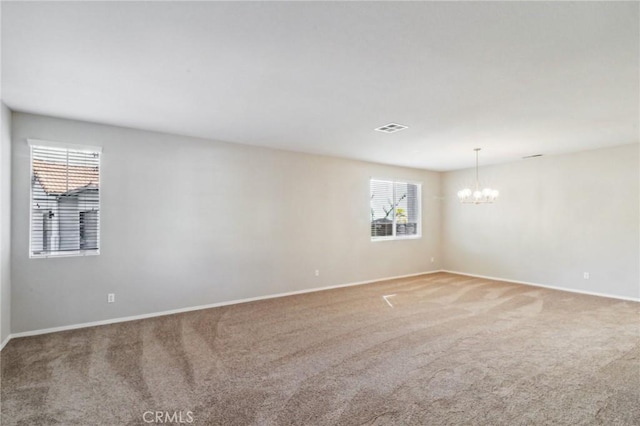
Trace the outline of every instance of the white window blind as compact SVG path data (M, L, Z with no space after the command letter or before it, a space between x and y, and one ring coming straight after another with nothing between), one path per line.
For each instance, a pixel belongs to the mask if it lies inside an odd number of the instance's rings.
M421 184L390 180L370 179L370 204L371 240L383 240L407 238L416 238L421 236Z
M30 257L38 257L98 254L100 245L100 165L101 149L94 147L78 147L41 141L29 141L31 148L31 211L30 234Z

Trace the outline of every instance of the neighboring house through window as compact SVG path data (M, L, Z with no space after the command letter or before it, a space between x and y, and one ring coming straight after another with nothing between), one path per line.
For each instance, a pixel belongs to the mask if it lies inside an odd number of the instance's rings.
M421 234L421 184L394 180L375 179L370 179L370 202L371 236L372 241L379 240L387 240L413 238L419 238Z
M100 166L101 148L70 145L29 139L31 150L31 214L30 257L43 257L67 255L99 254L100 231Z

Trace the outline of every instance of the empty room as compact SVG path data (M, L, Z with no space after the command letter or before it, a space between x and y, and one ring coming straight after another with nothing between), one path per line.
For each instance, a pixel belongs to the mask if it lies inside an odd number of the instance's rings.
M0 250L0 424L5 425L640 425L640 2L279 2L147 1L115 2L1 1Z

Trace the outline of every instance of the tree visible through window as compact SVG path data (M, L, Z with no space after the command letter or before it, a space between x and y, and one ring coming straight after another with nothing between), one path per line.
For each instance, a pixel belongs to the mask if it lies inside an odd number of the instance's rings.
M421 194L421 184L377 179L370 179L371 240L378 240L421 237Z
M82 254L97 254L99 250L100 178L100 148L86 147L71 148L65 145L41 141L29 141L31 146L31 224L30 253L31 257Z

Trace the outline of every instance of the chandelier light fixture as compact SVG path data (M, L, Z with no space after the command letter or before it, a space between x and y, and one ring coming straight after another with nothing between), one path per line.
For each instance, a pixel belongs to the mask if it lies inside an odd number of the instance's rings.
M478 159L480 148L475 148L476 156L476 177L475 188L472 192L468 187L457 192L458 197L462 203L477 204L493 203L499 195L499 191L488 187L482 188L479 181L478 172Z

